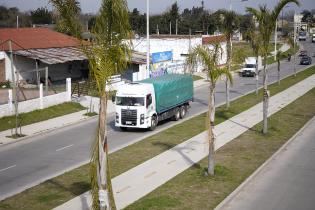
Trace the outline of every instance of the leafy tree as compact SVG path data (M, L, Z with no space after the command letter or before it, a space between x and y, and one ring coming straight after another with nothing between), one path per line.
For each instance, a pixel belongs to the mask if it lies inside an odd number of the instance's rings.
M273 32L274 32L276 21L282 9L289 3L294 3L299 5L299 0L280 0L273 10L269 10L266 5L262 6L259 6L259 10L255 9L256 8L247 7L247 12L253 15L258 23L258 30L261 36L261 52L264 58L263 79L263 92L264 90L263 99L263 133L266 134L268 130L268 113L269 93L267 83L267 60L269 43Z
M81 10L79 2L76 0L50 0L55 7L58 8L58 12L56 30L63 33L73 36L77 38L80 38L82 29L83 28L81 24L79 19Z
M228 70L231 71L232 57L233 52L232 51L232 38L235 30L236 31L239 27L239 22L238 17L234 11L221 10L220 12L219 10L219 14L221 14L221 18L222 20L221 25L222 29L227 41L226 49L227 51L227 58ZM226 82L226 108L229 108L230 106L230 99L229 94L230 96L229 83L228 79L227 77L225 84Z
M209 148L208 161L208 167L207 171L209 175L214 175L215 160L214 144L215 138L213 131L214 131L215 111L215 90L217 81L222 77L227 77L229 82L232 82L232 76L230 72L227 68L220 68L218 64L219 64L219 60L221 56L222 49L221 49L219 44L215 44L211 49L206 46L196 46L189 55L187 59L187 64L190 66L194 66L201 62L204 69L207 73L209 78L210 83L209 88L209 94L208 115L207 119L208 135Z
M35 9L37 10L31 11L31 19L33 24L51 24L53 20L52 17L52 12L47 10L47 8L42 7L40 8Z

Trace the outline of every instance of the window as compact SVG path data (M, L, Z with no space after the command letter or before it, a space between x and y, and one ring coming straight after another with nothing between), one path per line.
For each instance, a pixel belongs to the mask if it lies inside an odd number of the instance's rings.
M146 107L149 107L152 103L152 95L150 94L149 93L146 97Z
M144 106L144 98L142 97L121 97L117 96L116 99L116 105L125 106Z

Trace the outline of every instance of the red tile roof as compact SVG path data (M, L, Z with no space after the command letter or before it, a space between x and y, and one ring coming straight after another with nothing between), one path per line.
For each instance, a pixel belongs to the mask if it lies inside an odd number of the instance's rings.
M9 49L7 40L12 40L12 46L13 50L30 49L41 49L52 48L73 47L79 45L79 40L73 37L60 33L51 30L47 28L21 28L17 29L11 28L0 29L0 51L6 51Z
M212 36L202 37L202 43L203 45L217 43L221 42L225 42L226 40L226 39L225 35L214 35L216 36Z

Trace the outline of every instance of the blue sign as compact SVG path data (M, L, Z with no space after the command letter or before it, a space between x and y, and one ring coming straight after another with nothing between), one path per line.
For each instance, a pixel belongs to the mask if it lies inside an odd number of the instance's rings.
M172 51L166 51L162 52L152 53L151 58L152 56L152 63L156 63L164 61L168 61L172 60L173 56L173 55Z

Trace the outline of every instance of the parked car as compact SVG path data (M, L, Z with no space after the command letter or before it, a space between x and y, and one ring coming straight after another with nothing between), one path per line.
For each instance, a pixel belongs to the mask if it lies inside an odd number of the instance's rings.
M312 42L315 43L315 34L312 34Z
M307 56L304 56L300 58L300 65L309 65L313 62L312 61L311 57Z
M299 54L299 57L302 57L307 56L307 51L305 50L301 50Z

